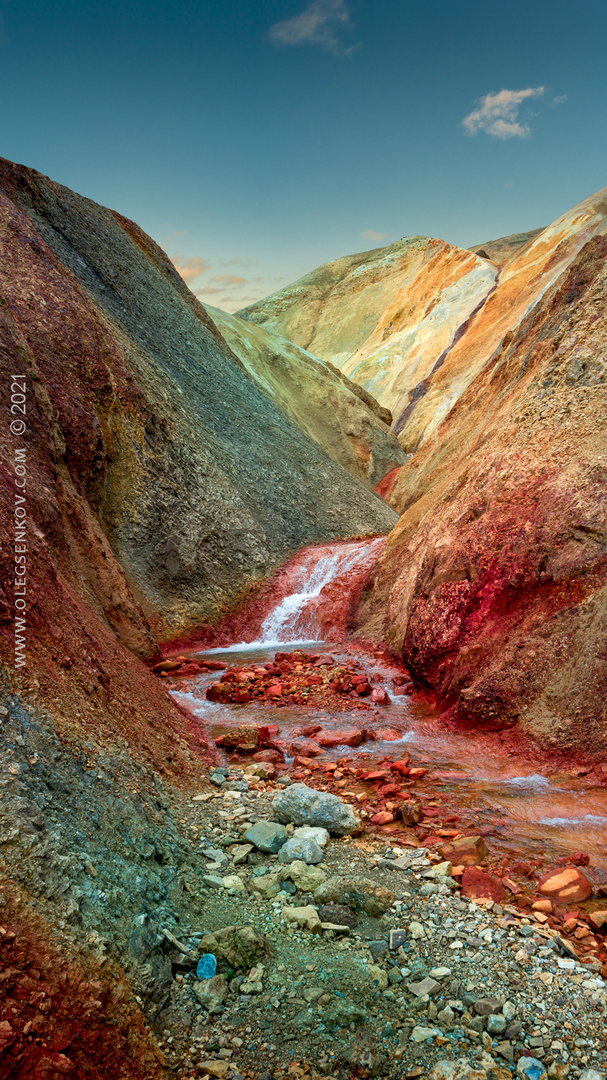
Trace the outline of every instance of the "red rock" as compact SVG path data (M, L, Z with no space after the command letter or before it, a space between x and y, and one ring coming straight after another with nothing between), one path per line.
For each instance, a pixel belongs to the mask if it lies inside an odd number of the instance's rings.
M303 728L301 733L306 737L313 737L318 732L322 730L322 725L318 724L311 724L313 725L308 725Z
M199 662L210 671L217 671L226 669L227 665L224 661L208 659Z
M548 897L561 902L576 903L586 899L592 894L592 885L584 875L576 867L568 867L561 870L553 871L544 876L540 881L538 887L539 892Z
M333 657L329 655L320 657L315 663L314 666L317 667L322 667L324 666L331 667L335 665L335 661Z
M355 691L358 696L367 696L372 693L370 684L367 682L362 682L364 683L359 683L354 687Z
M364 683L368 682L368 678L367 675L360 673L362 674L356 674L351 677L351 681L353 686Z
M388 771L383 770L376 770L363 774L362 778L366 781L382 781L390 779Z
M607 924L607 910L598 910L589 914L589 920L595 929L603 929Z
M299 737L292 740L289 745L289 749L292 755L299 754L307 755L309 757L314 757L322 754L323 750L319 744L311 739L303 737Z
M533 871L529 864L529 863L519 860L514 863L511 868L512 872L528 877L530 877L533 875Z
M288 747L286 741L283 739L273 739L270 743L270 748L276 750L284 756L288 753Z
M250 690L242 688L234 690L231 696L231 701L235 703L242 704L250 702L252 698L252 694ZM256 744L255 749L259 744L259 739ZM249 751L242 750L242 752L247 752Z
M345 679L335 679L330 682L330 687L334 692L339 693L345 693L349 692L352 688L352 684L349 680Z
M404 824L410 826L421 822L423 814L421 803L411 800L409 800L400 806L399 811Z
M393 814L388 811L380 811L372 816L370 820L372 825L384 825L392 823L395 819Z
M404 776L408 775L409 770L408 768L410 760L410 754L406 754L398 760L392 763L390 767L393 771L397 772Z
M351 729L342 729L334 731L326 731L321 729L315 737L315 741L322 747L327 748L334 748L338 746L343 745L354 747L359 745L363 740L363 731L360 729L353 728Z
M425 775L429 771L425 768L415 767L411 767L408 774L410 778L414 779L418 779Z
M278 749L265 749L256 753L252 756L252 760L261 762L265 762L277 765L283 764L284 756Z
M216 683L208 687L205 693L206 700L220 702L226 702L229 698L230 692L231 692L229 684L225 683Z
M181 676L192 676L201 673L201 668L198 663L194 662L190 662L181 666L174 674Z
M452 841L441 848L443 859L451 861L455 865L469 866L479 864L489 856L489 849L484 839L477 835L464 837Z
M559 865L584 866L588 866L590 860L588 854L580 852L575 852L559 860Z
M265 691L265 696L271 698L278 698L282 697L283 693L283 684L273 684L268 687Z
M271 724L267 725L263 725L258 728L261 742L266 742L278 736L279 732L279 726L275 724Z
M322 685L323 681L322 676L316 676L312 675L307 677L304 684L310 687Z
M412 691L412 686L407 686L405 687L401 686L397 686L393 688L393 692L394 696L408 696Z
M386 690L382 688L375 688L372 692L372 701L377 704L384 705L389 705L391 701L390 697Z
M220 678L220 683L227 683L235 681L235 676L233 672L229 671L223 674Z
M399 732L392 728L378 729L376 733L378 739L385 741L396 741L402 739L402 732Z
M505 897L505 890L499 879L474 866L467 866L462 876L462 894L466 897L472 899L485 899L500 903Z
M399 794L400 790L397 784L393 783L390 783L379 786L377 790L379 795L383 798L389 796L394 796Z

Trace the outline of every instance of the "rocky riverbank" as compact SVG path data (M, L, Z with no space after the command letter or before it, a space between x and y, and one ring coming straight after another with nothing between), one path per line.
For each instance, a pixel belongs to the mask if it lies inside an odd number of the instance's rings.
M286 774L269 780L274 768L259 763L212 770L209 783L183 807L182 824L209 865L200 883L204 904L199 927L183 941L169 1002L156 1018L167 1060L178 1076L208 1075L217 1077L320 1076L468 1077L510 1080L513 1075L570 1077L607 1066L602 1017L607 998L602 940L594 935L591 913L565 913L538 890L530 866L515 865L510 873L525 881L526 903L507 895L501 904L481 895L495 885L496 854L482 837L450 840L450 850L420 844L413 836L397 845L368 829L361 835L356 811L349 810L351 835L330 838L319 825L319 800L342 812L346 801L292 781ZM212 934L226 927L247 927L254 945L239 965L235 928L224 934L232 943L211 983L196 977L197 958L216 947ZM443 857L456 849L466 861L479 860L466 885L466 870ZM606 904L594 897L588 903L594 910ZM312 831L321 843L310 844ZM306 815L312 826L301 829ZM593 949L582 947L590 936Z

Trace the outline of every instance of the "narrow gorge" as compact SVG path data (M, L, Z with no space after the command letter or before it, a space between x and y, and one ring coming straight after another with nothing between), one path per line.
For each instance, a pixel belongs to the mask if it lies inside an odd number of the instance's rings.
M419 235L332 262L234 315L198 302L163 251L133 222L20 165L0 159L0 359L8 395L3 413L0 615L0 1080L197 1077L240 1080L383 1076L411 1080L597 1080L606 1066L607 959L607 187L543 228L466 249Z

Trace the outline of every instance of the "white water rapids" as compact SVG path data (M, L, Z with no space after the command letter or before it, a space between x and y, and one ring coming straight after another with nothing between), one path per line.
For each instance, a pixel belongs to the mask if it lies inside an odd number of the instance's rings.
M321 640L323 635L319 617L318 601L323 589L330 583L344 578L356 569L363 572L371 566L385 545L385 537L376 540L326 546L320 555L318 549L308 549L304 561L299 565L292 566L287 578L289 590L262 623L261 644L274 644Z

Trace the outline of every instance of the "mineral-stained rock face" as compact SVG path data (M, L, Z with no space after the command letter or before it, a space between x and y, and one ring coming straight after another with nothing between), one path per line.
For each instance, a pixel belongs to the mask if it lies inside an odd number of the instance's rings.
M607 239L597 236L585 246L572 265L467 390L433 439L400 471L390 500L402 514L375 571L375 587L359 616L359 630L377 639L385 635L420 682L432 688L456 719L478 726L499 728L517 723L549 746L572 744L593 750L605 746L607 670Z
M114 1052L126 1078L166 1075L144 1022L164 1007L171 966L161 929L199 920L198 885L206 866L182 839L169 813L170 781L188 784L207 749L202 723L177 709L160 683L139 660L158 657L157 637L215 617L308 541L387 532L397 517L372 491L328 456L249 375L159 249L135 225L22 167L0 160L0 358L4 390L0 496L0 774L0 832L5 839L0 870L3 935L0 964L16 973L0 995L4 1045L19 1063L15 1076L72 1074L86 1064L92 1077ZM24 666L14 667L15 540L27 559ZM163 921L144 959L129 949L147 911L161 908ZM28 1035L31 970L53 1007ZM8 427L22 416L8 411L11 391L18 407L26 397L25 430ZM15 1024L5 1019L8 999Z
M518 234L484 246L486 258L434 239L410 236L388 247L327 264L285 289L239 313L243 317L308 348L317 355L338 365L348 376L374 394L394 414L394 429L404 450L412 452L429 440L478 374L491 362L494 352L569 265L588 239L607 230L607 188L581 203L538 234Z
M215 308L206 308L224 338L252 377L303 431L323 448L331 458L353 475L374 487L393 469L407 460L390 428L393 416L362 389L349 381L340 371L297 346L274 335L268 331Z
M23 167L0 163L2 210L2 356L4 373L26 375L29 385L30 515L46 539L40 542L62 565L62 570L129 647L148 656L154 647L144 612L130 590L135 588L156 633L180 631L194 621L212 620L296 550L313 540L386 532L395 518L381 500L329 458L248 374L162 252L132 223ZM354 397L362 430L364 405ZM381 423L368 411L370 426Z
M408 404L410 393L430 374L439 356L450 346L459 327L466 322L495 286L499 269L490 262L444 242L424 237L408 237L386 248L335 261L319 268L293 285L239 313L244 318L293 341L341 368L347 375L377 397L381 404L391 409L396 421Z

